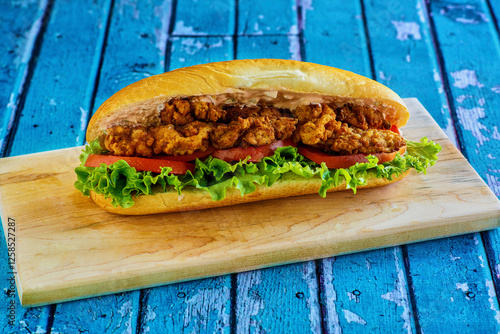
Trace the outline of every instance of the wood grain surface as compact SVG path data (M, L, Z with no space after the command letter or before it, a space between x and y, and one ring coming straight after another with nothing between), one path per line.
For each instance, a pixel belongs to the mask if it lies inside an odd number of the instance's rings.
M79 147L2 159L0 163L0 199L4 229L10 217L16 221L18 242L17 255L18 288L23 306L38 305L223 274L313 259L488 229L499 225L500 203L416 99L406 99L413 116L404 131L406 138L415 140L424 135L436 140L443 146L439 162L425 175L412 174L403 181L386 187L361 191L357 195L346 191L324 199L313 195L207 210L141 217L120 217L105 212L71 187L75 179L73 169L78 163ZM41 188L47 194L42 202L37 195Z

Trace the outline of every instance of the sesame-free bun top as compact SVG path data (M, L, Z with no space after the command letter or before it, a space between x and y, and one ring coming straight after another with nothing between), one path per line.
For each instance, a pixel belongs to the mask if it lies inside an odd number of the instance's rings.
M127 86L113 95L100 106L90 121L87 131L87 141L92 141L101 135L115 118L128 118L133 114L151 114L151 110L157 110L162 104L171 98L201 96L214 96L244 91L275 91L301 95L334 97L342 101L367 104L375 104L382 109L387 120L399 127L405 126L409 118L409 112L401 98L389 88L375 81L348 71L317 64L299 61L276 59L253 59L251 60L236 60L211 63L182 68L146 78ZM150 115L138 119L149 120Z

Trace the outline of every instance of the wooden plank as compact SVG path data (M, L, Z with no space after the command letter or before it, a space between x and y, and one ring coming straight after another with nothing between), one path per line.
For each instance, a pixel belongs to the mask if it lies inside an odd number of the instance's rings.
M0 71L1 75L0 84L0 107L3 111L0 121L0 147L1 157L5 154L6 143L15 121L16 114L32 67L34 50L48 15L49 8L48 1L34 1L29 3L21 2L0 2L0 33L3 37L2 53L0 51Z
M279 34L283 35L294 34L298 34L298 20L296 8L297 4L295 0L275 1L259 0L257 1L238 1L238 20L237 31L238 35L264 35Z
M122 88L134 82L149 76L165 72L165 58L167 43L167 37L171 15L172 0L131 2L124 0L115 2L103 59L94 104L94 111L107 99L113 94Z
M315 262L309 261L296 264L242 273L237 275L236 310L236 333L291 333L295 332L304 333L321 333L321 320L318 296L318 288Z
M233 53L233 42L232 38L227 36L215 37L198 37L173 37L170 41L170 45L169 70L199 64L218 61L222 61L232 59Z
M15 129L15 134L8 151L8 155L16 155L73 146L82 144L84 139L84 131L87 121L92 89L88 88L94 86L102 47L105 26L109 11L109 0L100 0L87 6L77 2L66 3L56 2L53 7L49 23L46 29L37 64L33 74L22 111ZM86 15L80 15L82 8L86 9ZM80 31L87 31L83 35Z
M474 0L464 4L458 1L434 2L430 4L433 15L437 38L443 56L447 82L452 98L452 110L457 120L457 131L463 153L497 196L500 195L500 170L495 167L500 156L500 152L497 148L500 138L498 127L498 119L500 119L500 87L496 77L491 73L500 73L500 49L498 35L485 2L480 0ZM484 39L491 42L483 43ZM459 29L460 35L456 33Z
M321 289L324 293L322 302L325 314L325 328L327 333L336 333L340 327L344 332L353 333L369 333L376 332L381 328L390 333L415 333L415 322L411 307L405 269L403 266L403 255L400 247L392 247L383 249L332 258L321 261Z
M145 290L141 305L140 324L137 333L178 333L182 332L191 333L230 333L231 297L231 275L225 275L212 278L159 287Z
M235 11L236 5L234 0L196 1L198 0L179 0L176 2L175 19L175 25L173 28L172 35L179 36L198 36L221 35L233 35L235 28Z
M367 43L363 24L361 6L359 1L347 1L333 0L335 1L315 2L310 6L302 6L304 31L303 30L304 39L305 59L309 61L352 71L364 76L371 77L370 58L367 48ZM345 27L352 27L352 29L345 29Z
M278 35L274 36L267 36L240 36L238 39L236 54L236 59L243 59L274 58L301 60L300 47L300 42L299 37L295 35L283 36ZM265 49L265 54L261 51Z
M322 299L321 303L323 309L325 330L331 334L345 328L347 332L367 331L377 325L381 328L403 329L414 327L414 320L407 311L411 308L408 296L402 292L409 290L400 274L404 266L403 257L393 255L401 253L399 249L387 249L365 252L355 255L324 259L320 263L319 271L322 283L320 287ZM365 34L361 2L326 1L328 2L315 2L310 6L303 6L303 18L306 60L347 69L368 77L372 76L369 51ZM400 298L397 302L384 297L393 296L396 291ZM362 292L365 297L360 299L354 293ZM399 287L391 295L389 289ZM357 280L352 277L361 277L366 280ZM352 29L345 29L345 27L355 27ZM383 318L376 315L384 314Z
M484 249L477 246L482 243L478 233L428 242L416 245L408 245L409 268L412 279L412 286L414 289L421 332L441 332L482 333L495 333L500 331L500 313ZM454 316L439 316L436 312L443 314Z
M164 283L199 278L358 251L492 228L499 225L500 203L416 100L406 100L414 116L404 131L409 139L418 138L424 133L437 140L443 147L440 160L427 175L414 175L385 188L366 189L354 195L350 192L339 192L324 199L316 195L295 197L185 213L149 216L117 216L106 212L73 189L74 166L78 164L78 148L2 159L1 174L2 218L13 217L19 225L18 266L21 300L27 306L158 285ZM46 200L42 202L28 192L46 188ZM190 230L183 228L188 221ZM362 216L358 207L364 207ZM269 209L274 213L270 220Z

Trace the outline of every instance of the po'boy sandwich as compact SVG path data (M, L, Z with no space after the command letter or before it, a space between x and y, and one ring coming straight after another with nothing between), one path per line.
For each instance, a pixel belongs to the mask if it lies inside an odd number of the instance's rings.
M86 134L88 143L81 155L81 165L76 168L77 179L75 187L108 211L121 214L148 214L202 209L277 198L317 193L324 198L328 192L386 185L404 178L413 169L421 173L436 162L440 146L424 138L419 142L409 142L402 137L400 130L409 120L409 111L396 93L380 83L344 70L305 62L273 59L257 59L220 62L183 68L147 78L127 86L112 96L100 106L90 121Z

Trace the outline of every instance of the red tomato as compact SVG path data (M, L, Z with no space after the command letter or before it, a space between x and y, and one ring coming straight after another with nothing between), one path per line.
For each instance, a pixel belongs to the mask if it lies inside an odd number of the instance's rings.
M291 139L285 139L266 145L256 147L252 146L245 148L240 147L236 147L228 149L214 151L211 155L214 157L228 162L233 161L238 161L243 160L248 157L251 158L247 161L254 162L259 162L265 157L273 155L275 150L280 147L291 146L296 146Z
M358 162L363 163L368 161L365 154L341 155L342 156L332 155L317 149L308 147L299 147L298 152L309 159L319 164L325 162L326 166L331 169L346 168L350 167ZM378 158L378 162L381 163L393 160L398 152L401 154L405 153L406 147L403 147L398 151L390 153L378 153L370 154Z
M171 167L172 169L171 174L185 174L189 170L193 172L196 165L182 161L174 161L165 159L157 158L130 157L126 156L99 155L92 154L88 156L85 166L90 167L99 167L101 163L105 163L106 165L110 165L120 160L124 160L132 167L139 171L151 171L157 173L161 172L162 167Z
M401 135L401 133L399 129L396 125L392 125L390 129L389 130L399 135Z

